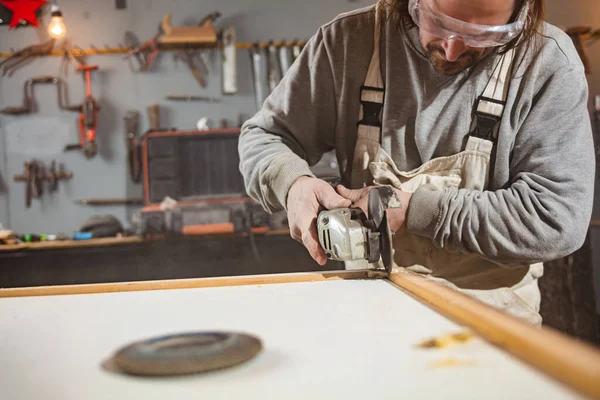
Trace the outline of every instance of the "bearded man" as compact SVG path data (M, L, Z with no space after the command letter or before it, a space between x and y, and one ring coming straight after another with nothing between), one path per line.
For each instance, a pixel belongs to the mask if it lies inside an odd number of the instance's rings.
M316 262L324 266L326 258L315 233L315 220L320 210L353 206L367 209L368 192L375 187L391 187L387 213L393 236L394 263L459 290L531 323L541 325L538 279L543 275L543 262L566 256L582 246L591 216L595 168L594 147L587 105L588 91L583 65L569 36L543 20L543 0L381 0L376 5L342 14L318 30L259 112L243 125L239 143L240 167L249 194L271 212L287 210L292 237L304 244ZM326 152L336 150L342 183L335 187L315 177L310 169Z

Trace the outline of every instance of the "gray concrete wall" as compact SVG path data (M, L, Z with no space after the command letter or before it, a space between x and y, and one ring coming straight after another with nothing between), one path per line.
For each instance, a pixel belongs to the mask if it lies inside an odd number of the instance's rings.
M93 74L93 91L101 106L97 137L100 155L88 161L80 152L63 153L63 145L77 141L76 113L59 111L54 87L41 86L34 88L38 111L30 116L0 116L0 223L22 232L41 232L51 227L57 231L72 233L87 216L100 213L111 213L125 222L129 213L126 207L89 208L72 204L73 200L94 197L141 197L141 185L131 184L127 171L123 121L126 109L138 110L141 114L141 133L148 128L146 109L148 104L157 103L163 105L162 126L193 130L201 117L208 116L216 123L225 117L232 124L237 124L240 113L248 117L256 111L253 98L253 89L247 51L238 51L238 75L239 95L224 97L221 104L173 103L162 99L167 93L221 96L220 65L217 52L212 53L212 73L208 79L209 88L203 90L183 64L175 64L171 53L161 54L150 72L142 74L132 73L122 55L87 56L86 62L100 65L100 71ZM70 38L81 47L118 46L127 30L131 30L142 40L148 39L157 33L159 23L165 14L171 13L174 25L196 23L208 13L218 10L223 14L216 27L236 25L238 41L255 41L307 39L323 24L342 12L368 5L370 1L324 0L283 1L265 0L242 1L236 0L170 0L129 0L127 10L116 10L114 0L60 0ZM59 192L34 201L30 210L24 206L25 186L12 180L13 176L23 172L23 162L35 157L48 164L55 159L76 175L69 183L60 183ZM60 58L52 57L38 60L19 70L12 77L0 79L0 107L22 103L23 82L31 76L59 74ZM0 29L0 51L20 48L38 41L38 32L31 27L10 31L3 25ZM84 94L83 77L71 68L66 78L71 104L81 103Z

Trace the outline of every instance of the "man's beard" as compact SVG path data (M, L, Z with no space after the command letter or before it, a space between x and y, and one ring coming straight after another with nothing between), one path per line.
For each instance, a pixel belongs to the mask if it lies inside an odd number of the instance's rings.
M456 75L476 64L480 59L486 55L489 51L487 50L481 54L477 51L473 49L469 49L464 53L454 62L447 61L445 57L445 51L439 43L434 42L430 42L426 48L428 58L436 70L441 74L449 76Z

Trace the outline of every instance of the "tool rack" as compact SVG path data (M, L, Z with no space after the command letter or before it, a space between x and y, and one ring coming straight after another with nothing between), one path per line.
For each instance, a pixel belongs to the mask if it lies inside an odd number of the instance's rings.
M92 47L85 49L75 49L71 50L71 54L76 57L94 55L121 54L127 54L131 49L123 47L111 47L97 48L92 46ZM255 46L265 49L272 45L273 45L277 48L296 45L303 46L308 42L304 40L302 41L281 41L272 43L268 42L242 42L236 43L236 50L247 50ZM171 45L159 45L158 46L160 50L167 51L177 51L183 49L221 49L224 47L220 44L214 45L179 45L175 46ZM37 55L34 57L59 56L64 56L64 51L53 51L46 54L41 55ZM9 52L0 52L0 58L6 58L11 56L15 53Z

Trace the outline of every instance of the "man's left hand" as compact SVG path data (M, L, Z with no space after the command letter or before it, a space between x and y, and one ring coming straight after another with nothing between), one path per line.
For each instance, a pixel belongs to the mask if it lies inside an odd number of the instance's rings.
M388 222L390 225L390 230L395 233L403 230L405 223L408 208L412 194L398 189L393 188L398 201L397 203L391 202L389 209L387 207ZM361 208L368 217L368 198L369 192L376 186L369 186L361 189L351 190L339 184L336 189L339 194L352 202L352 207Z

